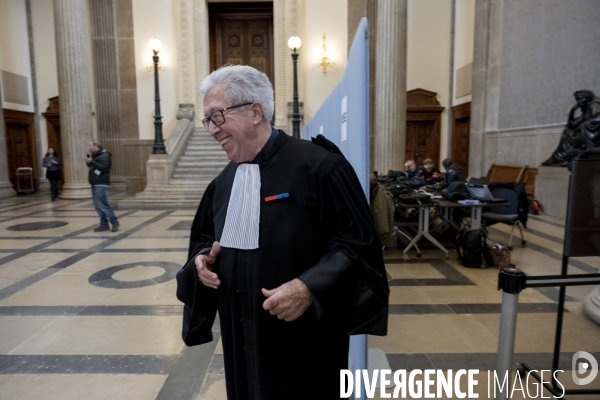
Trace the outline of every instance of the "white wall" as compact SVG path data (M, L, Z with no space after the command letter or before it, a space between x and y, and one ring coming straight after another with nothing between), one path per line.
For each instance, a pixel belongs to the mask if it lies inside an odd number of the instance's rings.
M178 108L177 33L177 2L170 0L133 0L134 31L140 136L141 139L152 139L154 135L154 79L153 72L146 69L146 64L151 61L151 53L147 46L148 41L154 37L159 38L164 46L159 55L166 69L159 72L161 105L161 113L163 117L163 133L165 138L169 136L176 123L175 115ZM303 43L299 53L299 83L300 101L304 102L304 122L309 122L330 92L341 81L347 60L347 0L305 0L302 9L304 14L301 39ZM327 37L327 48L331 61L336 64L327 70L327 77L323 76L322 69L317 66L322 50L322 36L324 32ZM286 101L292 101L291 92L292 82L290 78L289 85L289 97ZM286 54L291 60L286 38L284 42Z
M170 0L133 0L133 16L137 86L138 112L140 139L154 139L154 72L145 68L152 63L152 53L148 46L148 41L155 37L162 41L162 49L159 54L160 62L166 69L159 71L160 106L163 124L163 135L166 140L176 124L176 114L178 107L177 52L176 20L177 2Z
M45 154L48 144L46 119L40 114L45 112L49 104L48 99L59 95L56 58L55 36L53 12L53 3L46 0L31 0L33 33L33 43L36 67L35 71L36 75L38 104L40 115L40 123L41 149L38 149L41 154Z
M347 0L305 0L304 8L305 14L304 20L305 22L303 42L300 50L299 61L302 65L304 73L299 75L299 85L305 86L300 92L305 97L300 99L304 104L304 123L310 122L316 112L330 93L341 80L347 63L348 35L347 29L348 9ZM327 52L331 62L335 64L332 68L327 68L327 75L324 77L322 68L317 66L322 57L322 49L323 41L322 37L325 32Z
M455 72L453 77L454 81L453 88L454 88L453 101L454 106L465 103L470 102L472 98L470 94L456 99L456 70L473 62L474 29L475 17L475 0L456 0L455 25L454 60L454 68Z
M408 0L407 13L407 91L419 88L435 92L440 105L446 109L442 112L440 147L440 158L438 166L446 156L448 129L448 108L451 104L448 98L449 90L450 25L451 21L451 2L435 0Z
M25 105L8 102L4 99L5 84L2 82L3 107L9 109L28 112L34 111L31 75L27 22L26 6L24 0L1 0L0 6L0 69L27 77L28 83L28 87L29 105Z

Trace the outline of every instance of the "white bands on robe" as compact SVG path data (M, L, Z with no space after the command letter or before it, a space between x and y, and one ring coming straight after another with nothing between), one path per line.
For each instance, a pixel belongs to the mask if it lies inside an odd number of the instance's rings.
M256 164L240 164L237 169L228 206L225 223L220 243L220 245L225 247L246 250L258 249L260 212L260 196L261 180L259 166Z

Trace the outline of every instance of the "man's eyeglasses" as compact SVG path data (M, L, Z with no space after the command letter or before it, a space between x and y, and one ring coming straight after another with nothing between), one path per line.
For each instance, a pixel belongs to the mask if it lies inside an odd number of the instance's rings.
M202 122L207 131L209 130L209 126L211 121L216 127L222 125L225 121L225 117L224 112L235 108L253 104L251 101L247 103L241 104L217 110L212 113L206 118L203 119Z

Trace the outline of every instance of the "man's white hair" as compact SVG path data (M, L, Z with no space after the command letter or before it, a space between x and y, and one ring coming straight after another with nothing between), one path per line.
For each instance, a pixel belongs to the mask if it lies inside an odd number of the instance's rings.
M261 104L263 109L263 116L269 123L272 119L274 111L274 99L273 88L271 83L266 75L252 67L244 65L226 65L214 71L201 83L199 90L199 96L204 97L214 86L225 86L224 96L229 106L232 106L249 102Z

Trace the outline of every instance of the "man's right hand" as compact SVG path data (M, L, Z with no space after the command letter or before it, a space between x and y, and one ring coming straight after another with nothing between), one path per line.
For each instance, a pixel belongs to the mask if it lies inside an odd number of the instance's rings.
M217 289L220 284L220 282L216 273L212 272L212 266L216 260L217 256L220 251L220 246L219 242L214 242L211 251L207 254L201 254L196 257L195 262L198 274L198 278L201 283L210 288Z

